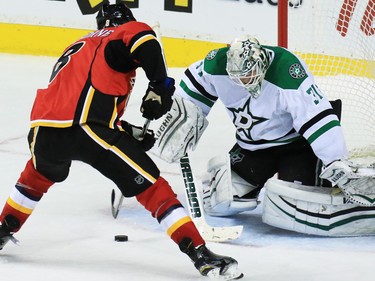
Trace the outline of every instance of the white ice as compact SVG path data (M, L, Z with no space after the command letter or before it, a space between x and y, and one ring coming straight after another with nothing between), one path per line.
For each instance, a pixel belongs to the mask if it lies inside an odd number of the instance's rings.
M110 194L115 185L86 164L74 162L67 180L52 187L44 197L22 229L14 236L21 241L19 246L9 243L0 253L0 281L31 281L116 281L133 280L137 281L204 280L195 269L190 261L169 238L156 221L133 199L126 199L117 219L112 218L110 207ZM255 211L244 213L235 218L218 219L206 218L211 225L222 226L244 224L244 231L239 239L225 243L208 242L208 247L215 252L236 258L245 276L243 280L260 281L330 281L373 280L375 256L375 237L334 238L314 237L276 229L261 222L261 206ZM29 128L29 115L36 89L46 87L55 58L23 56L0 54L0 168L1 174L0 197L0 207L5 203L10 190L18 178L29 156L26 138ZM218 103L209 117L210 124L196 151L190 153L193 171L198 183L205 168L206 162L210 157L226 152L234 143L234 133L226 114ZM125 117L134 123L142 125L144 121L139 112L139 102L147 86L145 77L140 69L136 86ZM183 181L177 164L168 164L156 159L164 176L171 184L182 202L186 204L183 189ZM114 242L115 234L127 234L129 242ZM178 79L184 69L170 69L170 75ZM156 128L155 121L150 127Z

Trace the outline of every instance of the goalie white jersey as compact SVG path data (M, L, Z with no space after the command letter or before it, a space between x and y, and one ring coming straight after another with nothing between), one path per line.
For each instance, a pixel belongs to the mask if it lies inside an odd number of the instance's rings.
M236 129L236 140L241 147L252 151L290 143L303 137L308 141L317 157L327 164L333 161L347 156L347 150L340 122L329 102L315 84L313 77L303 61L284 48L263 46L271 57L271 63L261 87L261 92L258 98L253 98L245 88L234 83L229 77L226 71L227 53L228 47L211 51L206 58L191 65L185 72L175 94L191 101L202 109L203 113L207 116L216 101L220 99L225 106L228 114Z

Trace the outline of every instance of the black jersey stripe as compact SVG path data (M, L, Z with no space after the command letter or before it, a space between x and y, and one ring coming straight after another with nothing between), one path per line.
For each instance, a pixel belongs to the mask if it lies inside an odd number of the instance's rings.
M208 106L208 107L212 107L214 104L215 103L211 100L200 94L193 91L187 86L183 80L181 80L180 85L180 86L186 93L188 95L194 99L199 101Z
M207 92L203 86L198 82L188 68L185 72L185 74L197 90L204 96L214 102L217 101L218 98L214 96L213 96Z
M315 124L324 118L330 115L335 115L335 113L333 109L328 109L321 112L304 124L298 132L301 136L302 135L310 128Z
M276 139L270 140L265 140L263 139L254 141L249 139L247 140L242 139L240 135L237 132L236 135L236 139L237 139L247 144L258 145L260 145L268 143L276 143L285 144L293 142L301 139L302 137L300 136L292 137L288 139L282 139L285 138L287 136L292 134L295 133L295 130L293 129L288 132L288 133L281 137Z

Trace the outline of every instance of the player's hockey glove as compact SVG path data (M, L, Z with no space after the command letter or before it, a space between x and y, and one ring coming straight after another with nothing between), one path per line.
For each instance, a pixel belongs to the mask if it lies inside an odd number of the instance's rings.
M174 87L175 82L173 78L167 77L164 81L160 82L150 82L146 91L146 93L143 98L140 110L142 112L142 116L147 119L152 120L159 118L169 111L172 105L172 96L175 90L175 85Z
M151 130L147 129L146 133L143 136L143 128L138 126L135 126L127 122L122 120L121 123L122 128L124 129L126 133L127 133L137 140L143 149L146 151L150 150L153 146L155 142L154 132Z

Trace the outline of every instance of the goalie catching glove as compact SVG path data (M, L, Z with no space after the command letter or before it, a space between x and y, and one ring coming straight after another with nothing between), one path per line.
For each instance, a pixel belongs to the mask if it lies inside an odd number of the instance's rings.
M156 133L156 143L155 145L156 149L155 153L162 159L170 163L175 162L181 158L187 153L189 149L194 150L201 136L208 125L208 122L201 109L190 101L177 96L176 95L171 109L165 117Z
M333 186L337 185L349 200L354 203L357 203L364 206L375 206L375 170L371 167L361 167L349 162L345 161L334 161L323 169L322 173L320 175L321 178L329 180L333 185Z
M154 132L153 131L148 129L144 132L142 127L136 126L133 125L127 122L122 120L121 122L121 126L127 134L128 134L138 141L141 147L146 151L150 150L153 146L155 142Z
M174 87L175 82L173 78L167 77L164 81L160 82L150 82L146 91L146 93L142 99L142 102L140 110L142 112L142 116L147 119L151 120L158 119L170 110L173 101L172 96L175 90L175 85Z

